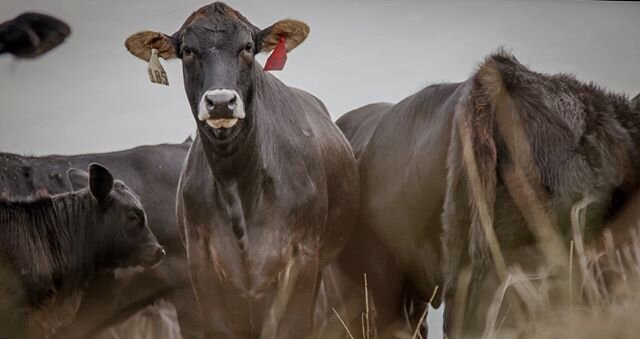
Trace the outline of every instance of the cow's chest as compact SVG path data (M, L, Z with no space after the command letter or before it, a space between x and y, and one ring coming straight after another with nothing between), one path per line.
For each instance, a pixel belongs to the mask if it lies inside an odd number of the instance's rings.
M198 191L184 191L184 203L186 215L186 230L188 249L192 270L195 266L197 272L213 270L219 280L243 294L257 295L265 292L280 278L294 252L294 245L300 244L302 235L293 227L299 220L289 207L285 208L283 202L272 192L265 190L256 190L250 199L233 186L222 189L211 188L205 189L201 186ZM201 195L206 191L206 196Z

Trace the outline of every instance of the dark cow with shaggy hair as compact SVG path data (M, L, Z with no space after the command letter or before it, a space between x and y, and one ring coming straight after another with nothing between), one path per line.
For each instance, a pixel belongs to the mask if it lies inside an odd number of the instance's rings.
M307 92L289 87L263 69L255 60L256 53L272 51L277 45L280 51L293 49L305 39L309 31L307 24L294 20L280 21L265 29L259 29L235 10L218 1L193 13L173 36L148 31L136 34L127 39L126 45L131 53L147 61L153 48L165 59L178 57L182 60L185 89L197 127L198 133L187 159L179 185L177 213L186 243L191 276L209 338L305 338L312 333L312 317L323 268L337 257L349 237L358 208L358 185L356 164L349 144L332 121L323 103Z
M89 166L89 173L71 169L68 176L85 180L90 187L74 192L51 196L43 196L28 200L0 199L0 314L0 337L13 338L42 338L54 332L59 325L70 320L74 316L80 301L83 288L94 275L123 267L141 265L147 268L156 264L164 257L164 251L148 227L145 213L136 194L120 181L115 181L107 169L95 163Z
M445 324L450 336L456 316L465 334L476 334L482 330L488 306L497 288L497 273L503 273L505 267L515 264L530 269L562 260L563 239L571 235L570 211L577 205L588 203L585 241L599 232L628 202L629 197L637 190L640 159L637 154L640 141L640 108L622 96L609 93L593 85L584 84L567 75L547 75L531 72L507 53L501 52L490 57L469 80L463 83L432 85L394 105L383 103L369 105L348 113L337 122L349 139L358 159L361 185L361 210L357 234L370 232L378 237L397 263L409 286L403 287L395 278L381 296L374 287L389 284L384 274L370 275L369 280L375 304L399 305L404 290L414 291L412 298L425 301L436 286L445 288L446 314ZM456 290L460 271L468 266L472 270L465 313L454 316ZM502 251L497 253L498 271L488 264L494 259L489 254L490 243L497 243ZM364 271L385 270L383 266L359 258ZM341 263L353 264L355 255L343 259L349 252L344 252ZM393 312L378 320L383 324L393 319ZM545 222L556 226L550 230L541 226ZM358 239L352 239L349 248L358 246ZM400 308L395 307L395 318L401 317ZM481 228L483 217L489 227ZM385 268L391 272L397 269L390 265Z
M199 337L199 315L193 306L195 302L186 265L186 253L180 238L175 215L175 199L181 167L191 143L189 139L181 144L148 145L115 152L72 155L26 156L8 153L0 153L0 193L9 196L27 196L44 189L53 195L71 190L65 173L70 167L85 168L94 161L106 165L116 177L122 179L139 195L147 214L149 226L167 252L167 256L160 265L139 274L123 275L102 275L93 280L86 290L77 317L70 323L59 328L55 335L58 338L87 338L106 328L116 324L128 318L136 312L162 298L166 298L175 305L184 339ZM87 185L86 180L73 183L76 190Z
M555 264L561 257L562 239L572 237L572 211L576 205L588 206L583 233L586 241L600 234L607 222L615 216L637 190L640 183L640 107L634 106L626 97L608 92L592 84L585 84L568 75L548 75L530 71L509 54L501 52L488 57L466 86L466 93L457 108L448 159L449 170L444 216L445 232L444 243L447 255L447 299L452 306L460 270L467 265L472 271L464 323L467 328L483 326L488 302L482 302L481 283L489 280L489 262L494 261L497 272L514 263L526 266L535 258L529 255L516 255L535 246L547 264ZM452 324L452 307L447 308L447 323ZM504 258L491 244L498 244Z
M636 191L640 182L640 109L623 96L610 93L592 84L585 84L568 75L548 75L530 71L508 53L500 52L489 57L467 84L464 95L457 108L448 159L449 172L444 214L444 243L447 260L447 323L452 324L454 292L458 284L458 274L463 267L471 267L471 281L463 324L473 333L473 327L482 328L488 304L486 293L481 293L481 285L492 278L487 269L490 261L494 261L498 275L511 262L527 267L535 257L518 253L536 246L547 265L557 264L561 257L562 239L572 236L572 210L579 205L587 206L583 236L587 241L597 235ZM500 246L503 258L492 243Z
M38 57L48 52L62 43L69 35L71 31L69 26L64 22L54 17L40 13L26 12L13 19L0 24L0 54L9 53L16 57L25 59Z

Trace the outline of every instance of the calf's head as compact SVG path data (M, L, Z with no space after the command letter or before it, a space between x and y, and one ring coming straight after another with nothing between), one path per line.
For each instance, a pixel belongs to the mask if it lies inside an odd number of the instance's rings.
M253 25L240 13L223 3L217 2L201 8L189 16L180 29L172 35L148 31L137 33L129 37L125 43L128 50L134 55L144 60L149 60L152 48L158 50L159 56L165 59L181 58L183 67L184 87L200 132L212 139L229 140L236 136L250 120L253 96L255 92L256 78L262 70L256 65L255 54L262 52L270 52L282 41L288 51L299 45L308 36L309 28L305 23L294 20L282 20L262 30Z
M88 185L81 194L88 194L97 203L94 230L88 233L91 237L85 246L92 246L99 265L105 268L121 268L140 265L144 267L150 267L160 262L165 253L148 226L145 212L136 194L121 181L114 180L110 172L100 164L90 164L89 173L72 168L68 172L68 178L74 190L82 189Z

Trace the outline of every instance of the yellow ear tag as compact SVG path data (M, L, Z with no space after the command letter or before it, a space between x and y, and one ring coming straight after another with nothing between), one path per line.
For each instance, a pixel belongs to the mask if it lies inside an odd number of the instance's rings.
M158 49L152 49L151 54L148 65L148 72L150 80L153 83L160 84L168 86L169 84L167 75L160 62L158 56Z

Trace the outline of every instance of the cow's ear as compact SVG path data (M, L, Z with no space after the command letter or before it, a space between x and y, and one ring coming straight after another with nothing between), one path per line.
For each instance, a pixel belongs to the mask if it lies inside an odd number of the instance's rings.
M84 188L88 186L89 180L89 175L87 172L74 168L72 168L67 171L67 178L69 186L71 191L77 191Z
M125 46L130 53L139 58L145 61L149 61L152 49L158 49L158 56L166 60L173 59L177 57L177 45L173 37L159 32L144 31L131 35L125 42Z
M259 33L259 40L257 45L260 46L259 52L270 52L276 47L283 37L285 40L285 45L287 52L292 50L304 41L310 32L310 28L306 23L296 20L286 19L277 22Z
M637 95L631 100L633 105L638 108L640 108L640 94Z
M92 163L89 167L89 186L91 194L101 203L106 202L108 197L111 192L113 187L114 181L112 174L106 168L101 165L96 163Z

